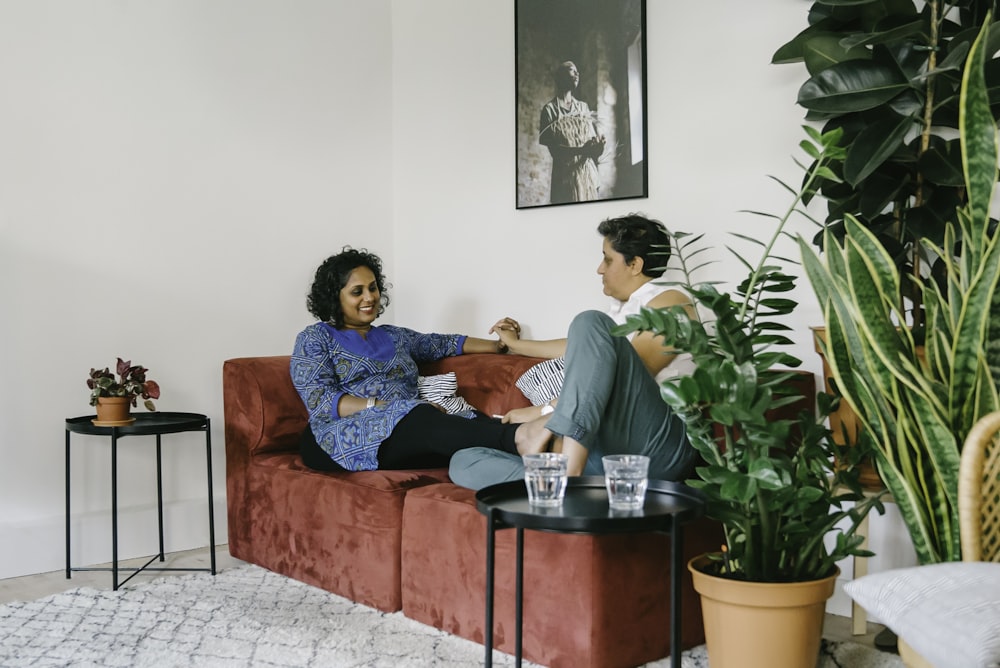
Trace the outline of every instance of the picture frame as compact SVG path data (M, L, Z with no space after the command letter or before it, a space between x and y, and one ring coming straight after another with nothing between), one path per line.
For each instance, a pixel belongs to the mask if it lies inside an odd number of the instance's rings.
M516 174L516 209L648 197L648 147L646 125L646 0L515 0Z

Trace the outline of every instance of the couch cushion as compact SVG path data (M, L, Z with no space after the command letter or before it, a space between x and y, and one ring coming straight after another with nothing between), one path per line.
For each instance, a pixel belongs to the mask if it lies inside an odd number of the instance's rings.
M296 453L270 453L254 457L247 470L248 505L246 509L248 545L232 552L236 557L373 607L388 611L400 610L400 551L401 517L405 493L413 488L448 480L445 468L400 471L318 472L305 467Z

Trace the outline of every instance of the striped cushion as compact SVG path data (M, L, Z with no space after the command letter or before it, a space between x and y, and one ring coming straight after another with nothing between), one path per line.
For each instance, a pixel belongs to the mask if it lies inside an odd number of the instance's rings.
M421 399L432 402L442 407L450 414L457 414L477 410L462 397L457 395L457 378L455 372L449 372L444 374L418 377L418 394Z
M885 571L865 576L844 585L845 591L864 608L892 630L925 659L936 666L960 666L964 668L998 668L1000 662L1000 563L978 562L951 562Z
M560 394L565 370L565 359L561 357L542 362L531 367L517 380L515 384L532 404L536 406L546 403Z

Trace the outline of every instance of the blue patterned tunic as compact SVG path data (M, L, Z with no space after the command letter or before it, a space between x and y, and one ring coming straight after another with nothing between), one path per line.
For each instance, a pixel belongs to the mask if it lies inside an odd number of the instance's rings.
M462 353L466 336L460 335L422 334L405 328L388 325L372 327L365 339L355 330L338 330L328 323L318 322L305 329L297 336L290 364L291 379L309 413L309 423L318 444L341 467L354 471L378 469L378 448L408 412L422 402L418 397L418 362L435 360ZM338 414L338 402L344 394L359 397L374 397L387 403L343 417Z

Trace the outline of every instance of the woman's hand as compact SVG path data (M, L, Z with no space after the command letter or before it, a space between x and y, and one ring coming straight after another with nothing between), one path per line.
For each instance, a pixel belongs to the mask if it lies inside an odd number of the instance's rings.
M541 406L532 406L530 407L518 408L510 411L502 417L501 422L507 424L518 424L532 421L541 417Z
M518 322L512 318L505 317L498 321L490 328L489 333L493 333L497 334L500 340L499 345L499 352L506 352L510 350L513 343L519 340L520 336L520 326Z

